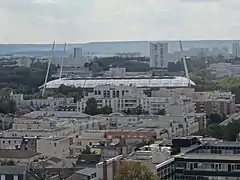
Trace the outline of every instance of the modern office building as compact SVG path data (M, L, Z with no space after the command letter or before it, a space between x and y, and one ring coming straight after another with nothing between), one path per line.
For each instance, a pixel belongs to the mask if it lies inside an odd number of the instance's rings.
M214 139L203 139L199 137L179 137L173 139L171 146L170 153L166 151L163 153L159 150L155 150L151 152L151 150L142 152L137 150L134 155L132 154L129 160L135 160L147 165L150 169L158 175L161 180L213 180L217 179L222 180L238 180L240 176L240 160L239 156L240 152L240 146L238 142L221 141ZM118 156L100 163L96 164L97 172L97 176L99 179L106 180L104 179L112 180L116 172L114 171L119 165L115 163L127 159L122 156ZM167 147L162 146L166 149Z
M156 69L166 69L168 66L168 43L151 43L150 46L150 67Z

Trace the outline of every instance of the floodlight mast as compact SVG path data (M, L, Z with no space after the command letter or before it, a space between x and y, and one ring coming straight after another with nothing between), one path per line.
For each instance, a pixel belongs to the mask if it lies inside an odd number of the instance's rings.
M183 60L184 67L185 73L185 75L188 81L188 87L192 86L191 85L191 82L189 76L187 65L186 60L186 58L183 54L183 48L181 40L179 41L180 47L180 59Z
M64 47L64 51L63 52L61 65L59 77L60 80L62 77L62 72L64 60L66 49L66 43L65 41Z
M43 96L45 95L46 85L48 79L50 68L51 62L54 57L55 42L55 39L52 46L51 55L52 53L52 55L48 62L48 65L46 74L45 78L44 85L42 93L42 97Z

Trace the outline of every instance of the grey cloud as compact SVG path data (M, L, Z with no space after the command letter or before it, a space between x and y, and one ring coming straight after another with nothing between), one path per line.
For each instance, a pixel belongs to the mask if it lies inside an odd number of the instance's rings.
M0 14L6 14L4 18L8 20L0 20L0 24L4 27L2 35L0 35L0 40L9 41L45 42L52 38L62 41L68 40L77 42L95 40L95 41L108 40L120 40L161 39L184 38L206 37L219 38L229 36L237 37L240 30L237 20L240 15L239 10L240 4L240 0L159 0L55 0L55 3L47 3L48 0L38 0L44 3L33 3L37 0L0 0ZM18 32L13 30L18 28Z

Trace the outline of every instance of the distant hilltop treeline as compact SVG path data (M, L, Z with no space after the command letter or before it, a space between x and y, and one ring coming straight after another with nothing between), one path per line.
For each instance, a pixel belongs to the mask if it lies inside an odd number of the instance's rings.
M67 51L70 55L74 47L79 47L83 48L83 51L86 52L109 53L109 54L113 53L122 52L138 52L142 54L142 56L149 56L149 45L150 41L120 41L118 42L94 42L82 44L67 44ZM48 56L52 46L52 44L0 44L0 55L10 55L14 54L18 55L41 56ZM223 47L227 47L231 52L233 42L240 42L240 40L200 40L198 41L182 41L184 49L197 48L204 48ZM169 43L169 52L179 51L179 41L162 41ZM55 48L56 50L56 55L61 55L63 50L63 44L56 44Z

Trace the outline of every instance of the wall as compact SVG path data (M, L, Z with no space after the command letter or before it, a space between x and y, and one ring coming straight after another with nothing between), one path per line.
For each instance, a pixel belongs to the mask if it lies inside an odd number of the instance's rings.
M38 153L39 152L43 154L41 155L50 156L56 157L61 159L70 156L70 150L69 152L70 146L70 142L69 138L60 138L59 140L49 139L42 139L38 141L38 146L37 144L38 149Z

